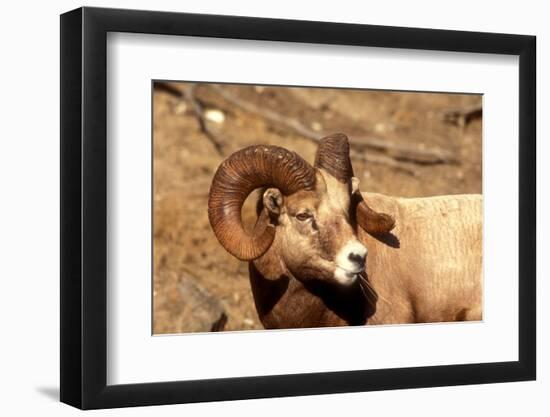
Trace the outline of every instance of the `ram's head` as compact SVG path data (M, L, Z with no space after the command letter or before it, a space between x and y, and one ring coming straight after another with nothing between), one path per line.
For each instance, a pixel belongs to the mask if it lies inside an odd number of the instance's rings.
M387 233L393 228L394 220L389 215L376 213L368 207L359 190L359 181L354 176L349 155L349 145L347 137L342 134L334 134L320 141L313 167L298 155L281 147L264 145L250 146L234 153L221 164L214 177L210 191L208 214L215 235L226 250L240 260L253 261L272 251L276 251L277 258L291 274L299 280L318 279L345 285L352 284L365 267L367 248L357 239L357 225L372 234ZM259 187L263 192L258 205L258 220L252 233L247 233L242 225L241 212L244 201L251 192Z

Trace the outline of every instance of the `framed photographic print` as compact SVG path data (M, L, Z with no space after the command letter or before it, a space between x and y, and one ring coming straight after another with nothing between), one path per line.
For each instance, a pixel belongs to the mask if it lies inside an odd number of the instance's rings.
M536 240L535 147L535 38L530 36L146 11L82 8L61 15L61 401L85 409L531 380L536 376L535 257Z

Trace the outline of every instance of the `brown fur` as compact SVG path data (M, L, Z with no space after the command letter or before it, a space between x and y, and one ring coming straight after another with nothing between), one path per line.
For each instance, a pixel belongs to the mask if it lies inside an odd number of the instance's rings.
M212 184L209 201L209 216L213 229L221 244L238 259L250 261L250 280L259 317L266 328L318 327L348 325L480 320L482 310L482 237L481 232L482 196L447 196L418 199L403 199L373 194L359 194L359 180L353 177L347 137L340 133L321 139L314 168L294 153L274 146L253 146L236 152L219 167ZM255 188L262 188L262 195L258 205L258 221L251 236L242 229L240 214L243 200Z
M369 250L365 279L370 283L360 280L348 287L342 287L322 275L315 277L315 268L303 267L299 279L288 268L284 254L288 249L281 233L277 233L273 245L264 256L250 263L250 280L259 317L266 328L319 327L349 325L455 321L460 320L480 320L482 307L481 268L482 245L481 226L482 196L451 196L417 199L403 199L374 194L362 194L375 210L390 213L397 218L397 225L391 234L371 235L357 227L356 233ZM334 242L342 238L342 231L328 228ZM304 255L299 248L293 248L295 261L300 264ZM306 205L304 196L297 195L295 199ZM293 201L286 200L285 205L292 206ZM314 197L308 204L314 204Z

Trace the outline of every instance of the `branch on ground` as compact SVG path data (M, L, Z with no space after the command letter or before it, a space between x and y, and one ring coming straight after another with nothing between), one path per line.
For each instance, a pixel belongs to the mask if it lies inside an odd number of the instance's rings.
M451 152L438 148L433 148L419 149L414 146L369 136L354 136L352 146L359 149L367 147L380 151L384 151L388 153L390 159L424 165L448 163L457 163L456 159L452 156ZM210 88L219 94L223 99L247 112L254 114L277 125L282 126L305 138L318 143L321 138L326 135L308 128L299 121L293 118L282 115L272 110L261 108L234 95L226 89L220 86L215 85L211 85Z
M357 152L352 149L350 152L350 157L353 159L365 162L369 164L383 165L392 168L396 170L415 177L419 175L418 171L414 167L414 165L396 161L396 160L384 155L377 155Z
M220 156L223 156L223 140L214 130L210 128L208 121L205 114L205 105L195 94L196 84L187 84L182 91L180 89L170 84L163 82L155 82L155 88L175 96L180 100L184 100L188 102L199 124L199 127L201 131L210 141Z
M462 127L464 127L469 124L472 120L476 119L480 119L482 116L482 107L477 105L463 108L452 109L446 110L443 113L442 118L444 122Z

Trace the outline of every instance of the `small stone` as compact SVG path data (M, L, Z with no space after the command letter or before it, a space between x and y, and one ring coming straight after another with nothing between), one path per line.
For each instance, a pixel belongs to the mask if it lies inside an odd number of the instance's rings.
M187 108L187 103L184 101L179 101L174 107L174 113L177 115L181 115L185 113L186 113L188 106Z
M205 118L210 121L217 124L222 124L225 120L225 116L223 112L219 110L215 109L209 109L205 111Z
M386 132L387 128L385 124L383 123L376 123L374 127L374 130L378 133L382 133Z
M311 127L314 131L318 132L322 130L323 126L318 122L317 123L316 121L311 123Z
M254 322L253 320L249 318L245 318L243 321L243 324L248 327L252 327L254 326Z
M254 90L259 94L264 93L262 92L266 89L265 88L264 86L254 86Z

